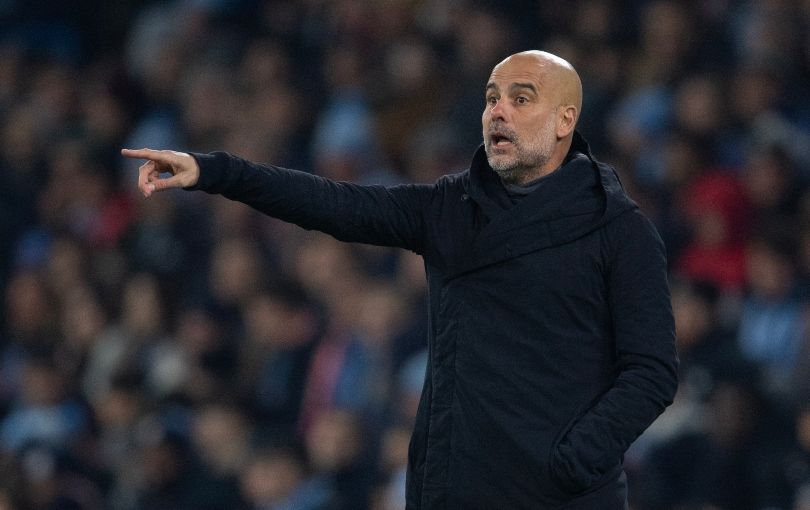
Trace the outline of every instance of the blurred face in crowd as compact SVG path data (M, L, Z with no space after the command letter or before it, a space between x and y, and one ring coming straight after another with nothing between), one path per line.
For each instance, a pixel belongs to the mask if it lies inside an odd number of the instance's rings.
M11 330L24 335L29 335L48 329L50 317L53 311L45 283L36 273L23 271L15 275L6 288L6 312Z
M336 472L352 464L358 459L362 449L361 434L357 417L348 411L338 410L331 410L323 413L317 417L306 437L306 446L311 462L316 469L326 472Z
M258 275L263 274L260 256L255 246L247 238L237 237L218 244L214 252L211 275L211 284L216 297L221 301L227 303L242 303L254 295L257 290L258 283L261 279Z
M805 451L810 452L810 405L805 404L805 405L799 412L796 418L796 436L799 446Z
M754 241L748 244L746 263L746 271L751 291L763 299L772 300L780 300L789 294L793 284L795 269L789 256L766 244Z
M64 397L63 386L65 382L63 378L56 368L46 363L35 360L31 360L26 363L23 374L22 386L22 399L27 405L34 406L49 406L58 404Z
M244 470L241 477L240 482L242 493L255 507L271 507L284 501L294 492L304 477L304 470L300 460L291 453L281 450L261 453L252 458Z
M160 329L163 319L163 304L156 278L148 274L138 274L131 277L125 286L123 300L123 316L126 327L134 334L145 337L156 334Z
M712 326L711 305L686 286L674 285L672 291L672 304L677 334L677 345L680 350L686 351L699 342Z
M553 171L560 165L569 147L574 128L581 106L581 83L575 71L568 62L546 52L531 51L511 55L494 68L486 88L486 104L482 117L484 145L489 164L506 182L522 184Z

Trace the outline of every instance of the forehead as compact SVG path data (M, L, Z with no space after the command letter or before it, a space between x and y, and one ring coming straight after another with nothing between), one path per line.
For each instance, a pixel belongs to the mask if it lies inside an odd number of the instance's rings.
M541 63L534 59L528 58L515 58L513 57L495 66L491 74L487 85L506 86L516 82L525 83L532 83L539 86L546 81L547 69Z

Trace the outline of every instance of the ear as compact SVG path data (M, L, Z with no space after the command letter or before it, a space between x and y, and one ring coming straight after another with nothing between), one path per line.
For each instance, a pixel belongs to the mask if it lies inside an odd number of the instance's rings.
M573 132L578 116L578 112L576 106L572 105L564 105L559 107L557 120L556 133L557 138L561 139L566 137Z

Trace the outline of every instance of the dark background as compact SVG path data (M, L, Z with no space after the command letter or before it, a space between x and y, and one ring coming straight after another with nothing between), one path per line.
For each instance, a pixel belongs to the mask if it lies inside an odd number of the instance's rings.
M676 402L633 446L626 456L633 509L810 510L810 341L807 312L810 295L810 9L809 1L608 1L301 0L296 1L221 0L78 2L0 0L0 391L0 509L402 509L407 442L424 371L425 293L421 260L411 253L342 244L265 217L225 199L178 191L143 199L136 190L137 165L118 156L121 147L233 152L251 159L365 183L427 182L466 167L480 140L484 85L493 65L512 52L538 47L572 61L583 79L585 100L579 127L599 159L615 164L628 191L658 226L668 248L681 364L681 385Z

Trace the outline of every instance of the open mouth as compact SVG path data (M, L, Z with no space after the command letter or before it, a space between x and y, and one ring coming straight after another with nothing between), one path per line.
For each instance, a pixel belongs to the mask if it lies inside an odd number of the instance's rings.
M498 147L504 147L508 145L513 143L511 138L503 134L499 133L494 133L490 135L490 141L491 145Z

